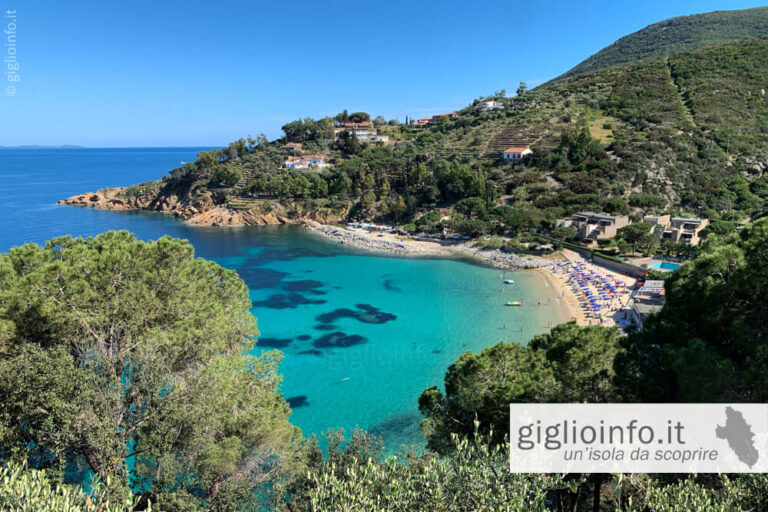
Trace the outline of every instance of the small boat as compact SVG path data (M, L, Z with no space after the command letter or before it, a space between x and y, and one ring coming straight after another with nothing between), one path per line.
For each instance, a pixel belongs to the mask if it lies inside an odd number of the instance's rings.
M523 302L519 301L510 301L505 304L508 306L522 306L523 304Z
M503 282L506 284L514 284L514 280L510 279L508 279Z

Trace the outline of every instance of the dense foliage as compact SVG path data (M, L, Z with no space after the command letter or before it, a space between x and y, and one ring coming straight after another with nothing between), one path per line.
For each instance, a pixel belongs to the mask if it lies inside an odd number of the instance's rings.
M165 511L169 501L186 510L203 500L217 509L220 501L249 500L253 487L274 479L283 469L298 431L286 421L291 409L277 393L279 353L267 353L259 357L245 355L257 333L245 285L238 276L214 263L195 258L189 243L165 237L155 242L140 242L127 232L111 232L85 240L66 237L50 240L45 246L25 245L0 256L0 451L2 461L18 461L77 481L90 471L104 480L111 479L114 495L125 496L130 488L140 489Z
M21 466L12 464L0 468L0 512L128 512L134 510L136 503L135 499L128 498L124 500L110 500L108 491L109 481L105 486L95 481L87 494L78 486L63 485L48 476L45 470L26 470ZM151 504L147 504L144 510L151 512Z

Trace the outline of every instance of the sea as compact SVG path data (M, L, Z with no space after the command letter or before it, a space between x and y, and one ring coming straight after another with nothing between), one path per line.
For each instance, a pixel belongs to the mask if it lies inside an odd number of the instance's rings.
M342 427L348 434L358 427L382 437L389 454L406 447L422 449L426 441L420 431L419 394L431 385L441 388L447 368L465 351L478 352L501 341L527 343L532 336L563 320L561 310L546 303L555 293L539 273L531 271L507 272L458 260L388 257L337 244L298 226L238 227L192 227L160 213L114 212L57 205L56 200L110 186L124 186L157 179L206 148L0 149L0 252L27 243L39 243L63 235L86 237L110 230L128 230L144 241L167 235L191 241L197 254L237 271L248 286L260 334L253 353L276 349L283 351L281 391L293 409L291 420L307 437ZM524 307L504 307L508 300L523 300ZM504 279L514 279L514 285L505 285Z

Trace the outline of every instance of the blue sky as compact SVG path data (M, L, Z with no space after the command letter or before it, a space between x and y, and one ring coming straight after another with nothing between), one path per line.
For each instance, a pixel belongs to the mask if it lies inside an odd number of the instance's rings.
M563 72L620 37L664 18L695 13L760 6L761 2L730 0L573 1L569 0L510 1L324 0L222 1L76 1L0 0L0 12L16 9L16 49L20 75L13 98L3 94L7 75L0 77L0 145L41 144L76 144L95 147L223 145L239 137L264 132L271 138L281 135L280 125L299 117L332 115L346 108L403 120L406 115L418 117L461 108L477 97L505 88L511 95L521 80L535 86Z

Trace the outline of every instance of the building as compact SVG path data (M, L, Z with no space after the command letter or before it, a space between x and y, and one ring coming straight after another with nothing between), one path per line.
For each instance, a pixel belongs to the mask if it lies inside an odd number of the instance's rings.
M288 143L283 146L283 151L286 153L296 153L301 151L303 146L299 143Z
M324 162L324 155L304 155L302 156L284 163L284 167L288 169L318 169L330 167L331 165Z
M504 106L502 102L494 100L485 100L487 101L480 102L477 106L478 109L488 111L499 110L503 110Z
M572 224L577 230L576 238L581 240L589 244L599 239L609 239L615 237L620 229L630 224L630 219L626 216L614 216L602 213L588 212L581 212L571 216Z
M527 147L510 147L505 150L503 154L503 160L506 162L515 162L523 160L528 155L532 154L532 150Z
M361 123L345 123L343 130L344 131L354 134L360 141L367 141L372 133L371 128L371 124L368 122L363 122Z
M440 123L443 118L447 118L449 120L453 120L458 118L458 114L454 112L450 112L452 113L434 115L429 121L429 123Z
M373 135L369 138L371 142L389 142L391 138L387 135Z
M697 245L701 242L700 233L709 223L708 219L672 217L668 215L660 216L645 216L643 221L652 224L652 233L662 241L682 242L692 245Z
M664 281L658 280L650 280L645 282L641 288L634 293L632 307L630 310L630 317L641 329L650 314L659 312L664 307L665 297Z

